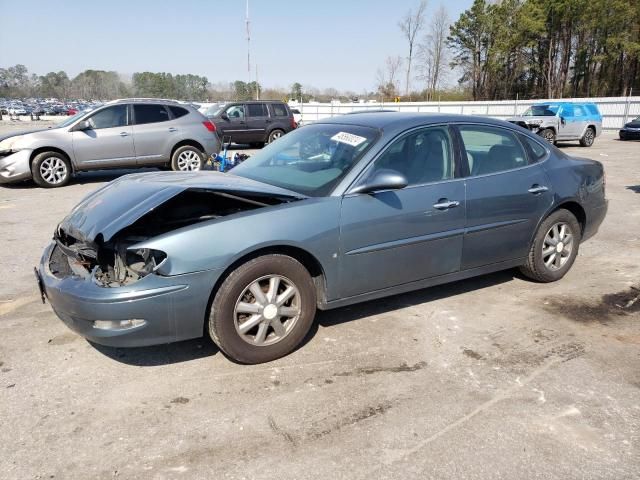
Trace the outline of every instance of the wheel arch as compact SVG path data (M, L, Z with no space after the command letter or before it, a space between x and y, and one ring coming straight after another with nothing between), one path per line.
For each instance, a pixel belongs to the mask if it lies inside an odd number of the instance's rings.
M55 152L65 156L65 157L69 162L71 166L72 172L75 172L75 166L69 154L60 148L56 147L42 146L44 147L38 147L33 150L29 158L29 164L30 169L36 156L42 153L47 152Z
M192 146L198 149L204 154L205 154L205 150L203 146L198 142L194 140L190 139L185 139L176 143L172 148L169 158L172 159L174 154L177 149L182 147L185 146Z
M204 321L204 327L206 330L208 323L205 319L209 318L212 305L216 295L222 284L231 273L241 265L251 260L265 255L276 254L286 255L300 262L307 270L311 276L316 290L317 304L320 305L326 303L326 277L324 268L318 259L308 251L300 247L291 245L281 244L275 245L265 246L243 254L227 267L218 278L212 289L209 300Z

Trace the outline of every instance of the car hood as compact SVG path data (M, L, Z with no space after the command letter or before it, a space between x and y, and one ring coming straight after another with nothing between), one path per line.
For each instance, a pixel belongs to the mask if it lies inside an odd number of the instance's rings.
M629 128L640 129L640 122L637 122L633 121L635 122L630 122L625 124L624 126L625 128Z
M277 197L302 199L306 197L295 192L227 173L211 172L155 172L127 175L113 181L85 197L60 224L58 228L63 230L66 234L84 242L92 243L100 236L102 241L108 241L121 230L173 197L188 189L231 193L239 195L246 194L253 194Z
M38 128L40 129L35 129L19 131L7 133L0 135L0 141L1 141L14 137L19 137L42 131L49 130L46 128Z

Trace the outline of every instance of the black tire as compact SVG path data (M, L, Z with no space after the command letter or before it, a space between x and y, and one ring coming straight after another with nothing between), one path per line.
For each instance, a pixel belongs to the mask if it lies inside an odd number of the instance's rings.
M544 138L548 143L553 144L555 145L556 141L556 133L551 129L549 127L538 132L538 135Z
M44 188L55 188L64 186L68 184L72 175L72 171L71 164L67 156L58 152L52 151L48 151L36 155L32 162L31 166L32 178L37 185Z
M579 141L581 146L584 147L590 147L593 145L595 138L595 131L592 127L588 127L585 131L584 135L583 136Z
M281 254L272 254L256 258L245 263L229 274L218 290L213 301L208 322L208 331L213 341L228 357L237 362L245 364L256 364L272 361L290 353L300 344L308 332L314 320L316 309L316 293L313 281L305 267L295 259ZM241 336L236 325L235 310L237 305L244 297L249 286L258 280L268 276L278 276L294 285L299 295L298 313L289 330L278 340L270 340L276 342L265 345L256 345L250 342L251 335ZM276 339L276 333L272 326L267 326L267 342L270 336ZM270 325L272 321L280 322L279 317L270 321L264 320L254 326L258 330L262 323ZM260 315L266 312L266 308L262 308ZM255 297L253 304L258 303ZM254 339L259 336L256 332Z
M625 141L626 140L626 136L622 133L620 131L619 135L619 139L622 141Z
M559 209L548 216L542 223L538 229L532 243L526 263L520 267L520 271L526 276L536 281L546 283L556 281L562 278L570 269L578 253L581 237L581 227L575 216L567 210L563 209ZM563 264L557 267L553 265L549 266L545 265L545 258L549 261L552 257L544 255L543 250L545 247L545 239L555 225L563 224L569 229L568 233L573 236L572 239L571 250Z
M285 134L284 130L278 129L273 129L275 130L271 131L268 137L268 143L271 143L279 138Z
M191 145L184 145L184 146L177 148L173 154L171 160L171 169L175 171L195 171L202 170L204 166L204 153L196 147Z

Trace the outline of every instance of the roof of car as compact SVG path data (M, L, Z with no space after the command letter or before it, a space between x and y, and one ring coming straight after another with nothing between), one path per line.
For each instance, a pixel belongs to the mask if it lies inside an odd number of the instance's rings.
M112 104L121 103L158 103L176 105L186 105L174 100L170 99L150 98L125 98L121 99L117 99L106 103Z
M483 123L497 125L512 125L505 121L487 117L482 117L466 115L434 113L392 112L381 112L358 113L353 113L346 115L340 115L325 119L321 119L313 123L324 123L349 124L379 128L385 128L395 126L400 126L408 128L421 125L442 123L457 122Z

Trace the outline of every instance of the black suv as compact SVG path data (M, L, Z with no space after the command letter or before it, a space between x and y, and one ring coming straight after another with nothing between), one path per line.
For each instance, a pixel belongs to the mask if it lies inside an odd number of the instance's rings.
M249 144L254 147L260 147L273 141L297 127L293 114L286 103L278 101L245 101L222 104L213 115L208 118L215 124L219 137L226 141L236 143Z

